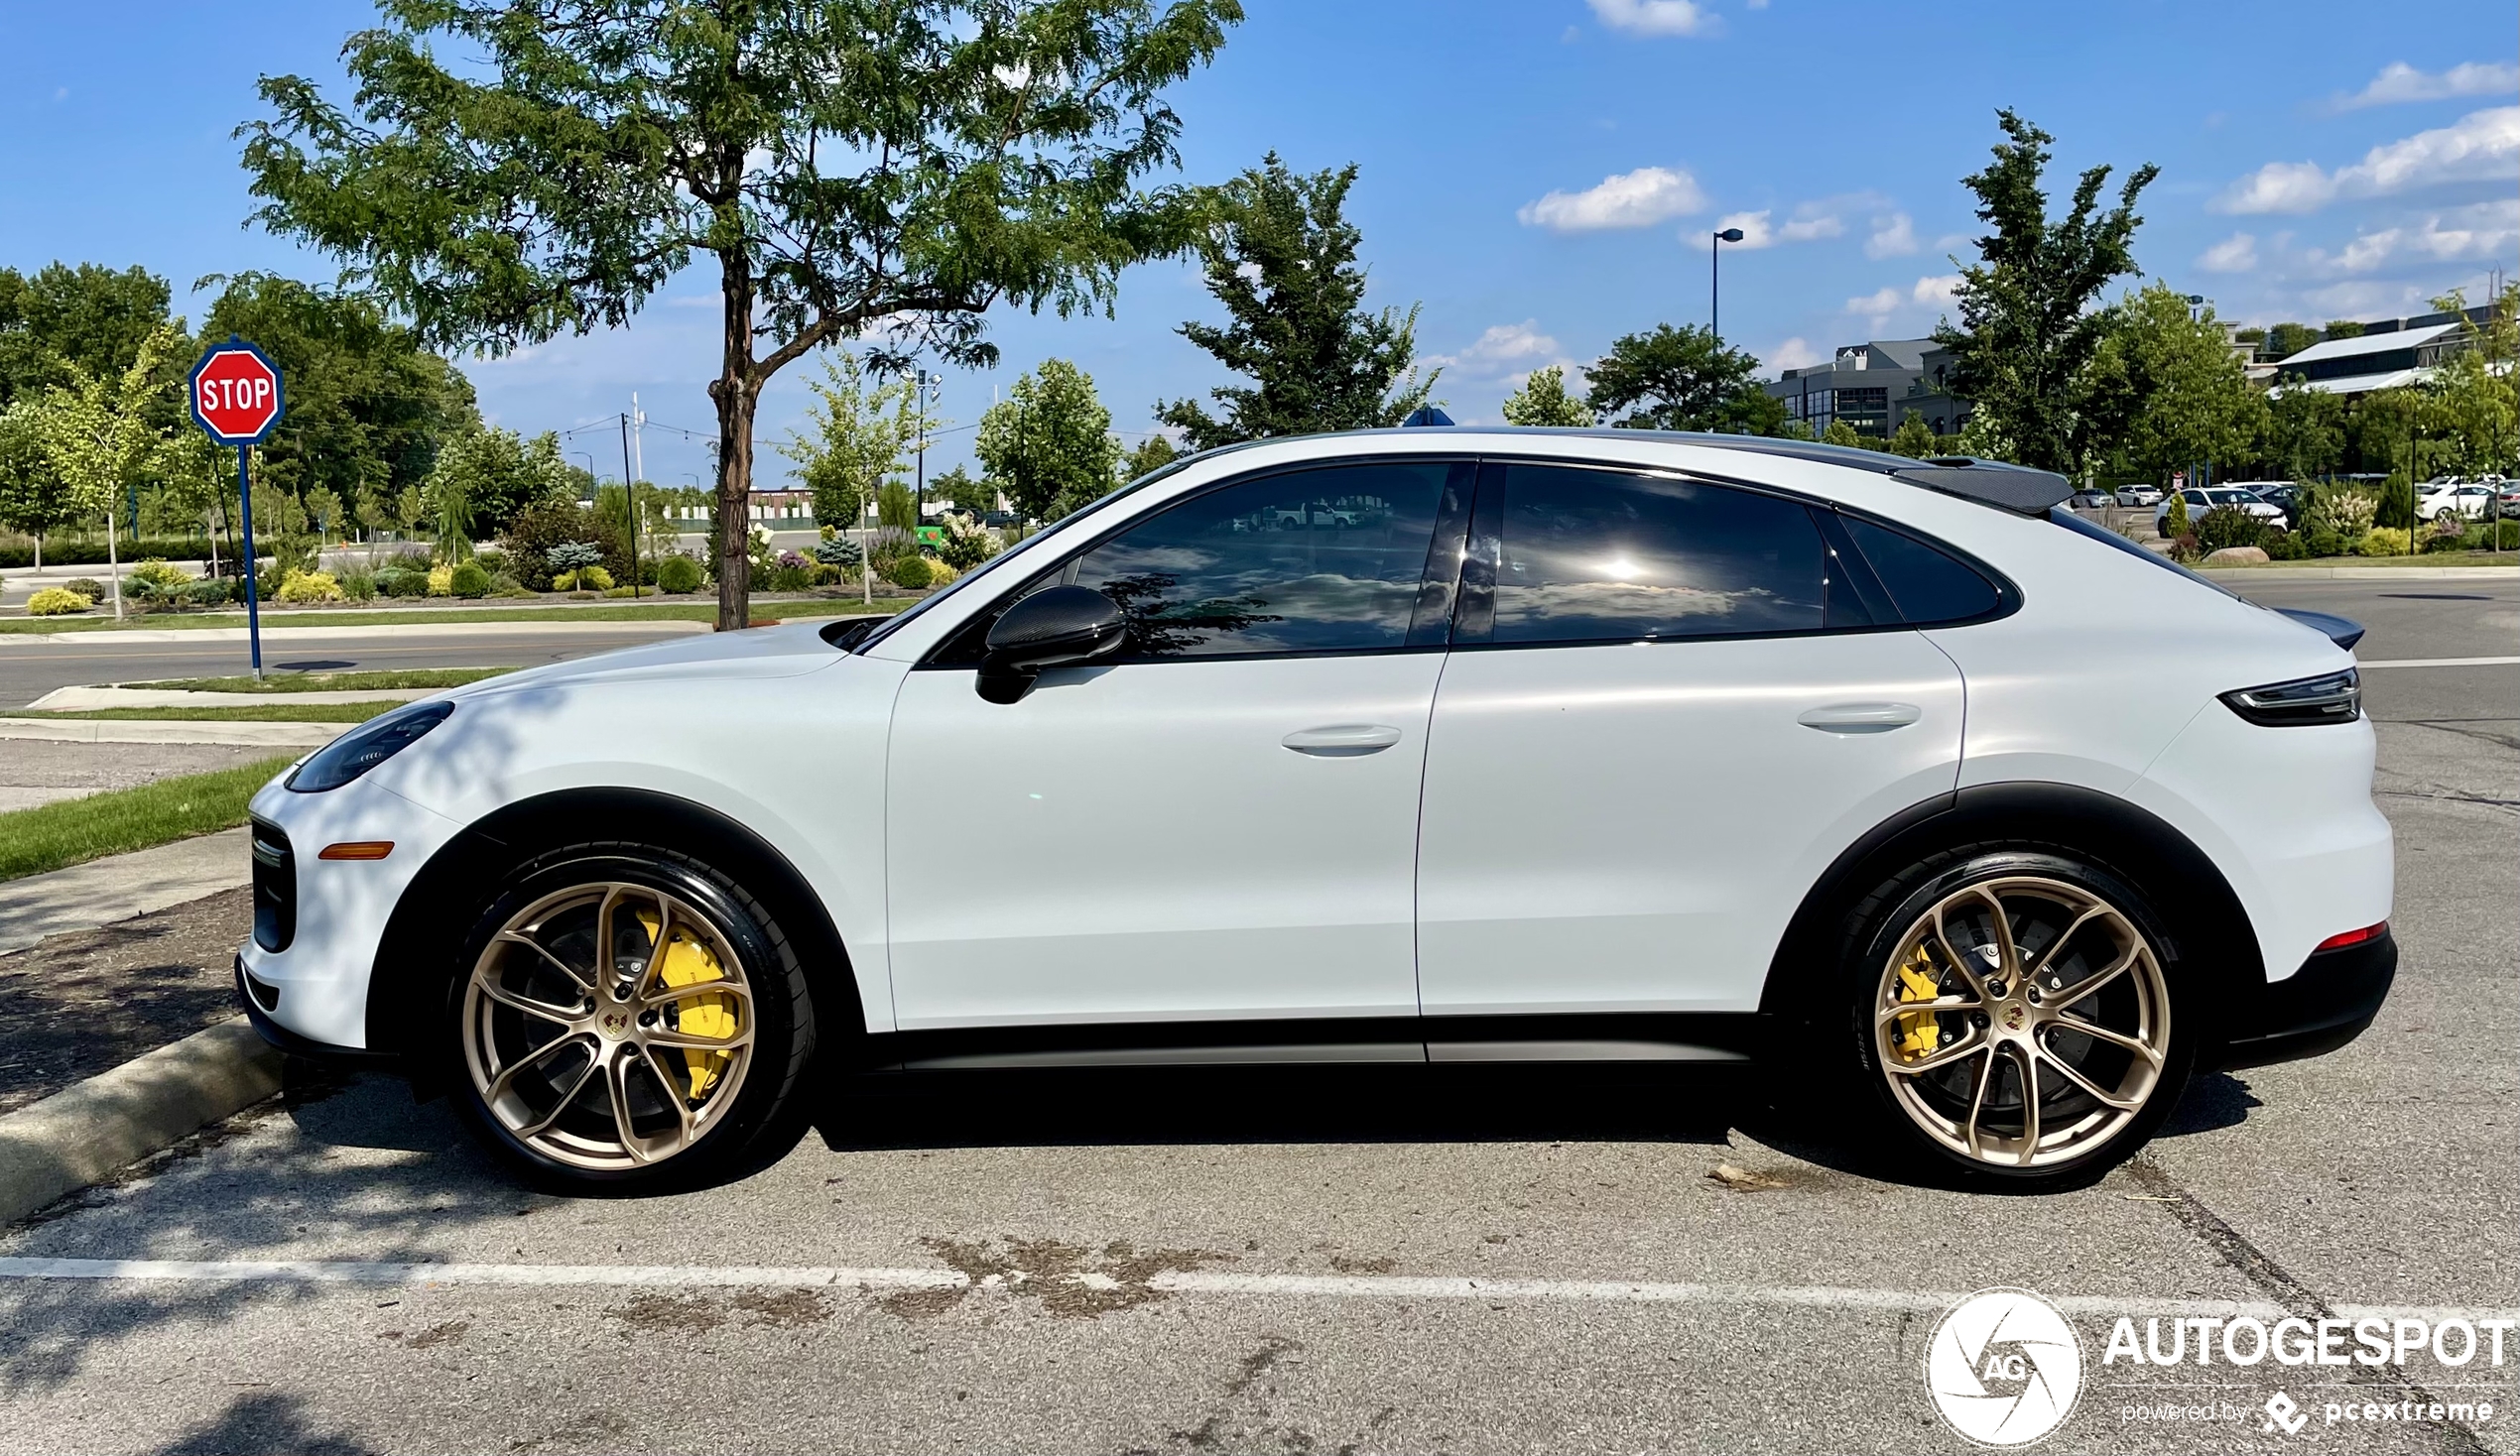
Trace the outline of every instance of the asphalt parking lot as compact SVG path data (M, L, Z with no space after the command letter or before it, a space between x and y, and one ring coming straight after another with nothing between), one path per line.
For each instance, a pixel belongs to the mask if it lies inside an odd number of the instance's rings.
M2398 830L2399 984L2373 1031L2330 1058L2204 1078L2147 1153L2086 1190L2043 1199L1960 1194L1884 1181L1772 1100L1758 1077L1437 1070L1024 1076L852 1089L782 1159L743 1182L674 1198L563 1201L501 1180L460 1139L445 1111L385 1080L303 1077L289 1098L0 1235L0 1450L567 1451L677 1449L1164 1451L1968 1451L1937 1418L1919 1372L1928 1335L1955 1294L2000 1284L2035 1288L2066 1307L2086 1353L2080 1397L2050 1450L2520 1451L2520 1333L2500 1367L2102 1364L2115 1318L2520 1318L2520 665L2377 666L2520 652L2520 582L2268 583L2251 596L2356 616L2381 747L2378 799ZM2435 1401L2489 1402L2490 1415L2330 1422L2327 1411ZM2263 1406L2280 1390L2310 1418L2274 1431Z

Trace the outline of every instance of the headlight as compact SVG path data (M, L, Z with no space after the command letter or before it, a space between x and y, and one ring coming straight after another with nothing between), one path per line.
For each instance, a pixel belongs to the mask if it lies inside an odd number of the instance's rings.
M2356 721L2360 717L2358 669L2348 668L2336 673L2221 693L2221 700L2244 719L2265 726L2306 726Z
M335 739L306 760L291 776L284 787L298 792L321 792L349 784L426 735L450 715L453 703L443 700L413 705L384 714Z

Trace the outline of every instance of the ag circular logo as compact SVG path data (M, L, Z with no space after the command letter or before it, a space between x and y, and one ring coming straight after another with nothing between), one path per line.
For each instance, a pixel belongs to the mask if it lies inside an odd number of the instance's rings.
M1925 1383L1940 1415L1959 1435L1982 1446L2009 1447L2027 1446L2053 1433L2073 1411L2082 1381L2082 1350L2073 1325L2046 1299L2027 1289L1992 1288L1969 1295L1948 1310L1934 1330L1925 1357Z

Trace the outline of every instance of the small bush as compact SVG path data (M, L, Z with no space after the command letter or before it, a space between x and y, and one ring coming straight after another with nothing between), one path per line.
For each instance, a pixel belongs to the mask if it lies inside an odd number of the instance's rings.
M862 554L855 542L834 538L817 543L812 548L812 554L817 562L842 568L854 568L858 563Z
M2194 534L2201 549L2206 552L2229 546L2259 546L2267 529L2259 519L2237 507L2225 506L2206 511L2196 522Z
M170 565L161 558L141 561L126 578L126 591L146 596L173 596L189 584L190 579L179 568Z
M446 565L439 565L431 568L426 575L426 591L429 596L450 596L452 592L453 567Z
M62 588L86 597L91 603L107 599L110 593L105 585L99 581L89 578L76 578L63 583Z
M577 588L598 591L610 591L615 585L615 580L611 572L601 565L588 565L577 572Z
M617 598L626 599L635 595L632 587L628 585L623 585L603 590L601 594L607 598Z
M319 572L292 572L283 581L276 595L277 601L294 605L313 604L342 601L346 596L333 574Z
M499 575L510 570L512 565L505 551L497 547L479 549L472 558L494 579Z
M372 600L376 594L376 583L373 573L360 570L352 570L340 574L339 581L342 591L349 600L365 603Z
M2363 536L2356 547L2358 553L2367 556L2407 555L2410 550L2410 533L2404 528L2374 527Z
M452 568L448 576L448 589L451 595L464 599L479 599L487 596L491 588L491 575L477 560L467 560Z
M84 612L93 605L95 599L62 587L47 587L32 594L27 604L29 614L35 616L51 616Z
M2350 539L2332 530L2314 523L2294 535L2304 542L2306 556L2314 558L2342 556L2350 552L2351 546Z
M792 592L806 589L813 583L808 569L805 565L774 564L766 574L765 584L766 590Z
M2492 528L2481 522L2471 526L2464 532L2465 545L2471 549L2491 549L2512 550L2520 547L2520 521L2502 521ZM2495 538L2497 533L2500 537L2498 544Z
M2302 533L2269 530L2260 544L2272 560L2298 560L2308 558L2311 553L2307 540Z
M908 590L923 590L932 585L933 579L928 558L915 554L905 554L878 561L878 569L884 580L897 587Z
M229 579L221 577L205 577L188 583L184 590L185 599L192 605L207 607L227 604L236 597L234 587Z
M677 553L666 556L658 565L657 582L663 591L679 594L693 592L701 585L703 573L698 562L689 555Z
M2198 538L2192 533L2173 536L2170 554L2173 560L2183 562L2194 562L2203 556Z
M407 598L425 596L428 588L427 572L390 566L376 573L375 582L377 590L387 598Z
M809 584L815 587L837 585L848 579L850 574L840 566L819 561L808 567L806 573Z

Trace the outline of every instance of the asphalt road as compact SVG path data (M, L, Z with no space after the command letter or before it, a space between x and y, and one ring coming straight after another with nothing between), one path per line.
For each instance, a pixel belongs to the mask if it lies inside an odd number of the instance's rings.
M1757 1079L1426 1069L1015 1077L896 1085L834 1098L797 1147L746 1181L674 1198L556 1200L496 1177L434 1105L383 1081L303 1084L287 1106L243 1119L142 1174L0 1235L0 1259L318 1262L226 1279L0 1277L0 1450L951 1450L1970 1451L1930 1404L1920 1366L1936 1321L1954 1293L2017 1284L2065 1301L2084 1350L2080 1397L2050 1450L2520 1451L2520 1332L2502 1364L2311 1367L2102 1363L2114 1318L2253 1318L2520 1316L2520 668L2377 667L2369 674L2382 749L2377 798L2399 831L2401 980L2377 1027L2330 1058L2204 1078L2148 1153L2086 1190L2043 1199L1959 1194L1883 1180L1807 1118L1777 1112ZM2514 654L2520 587L2486 589L2273 587L2261 595L2368 620L2367 661ZM2306 1409L2298 1432L2265 1429L2278 1391ZM2492 1413L2430 1419L2433 1399L2492 1403ZM1744 1192L1708 1176L1724 1163L1771 1182ZM2411 1403L2425 1419L2341 1420Z

